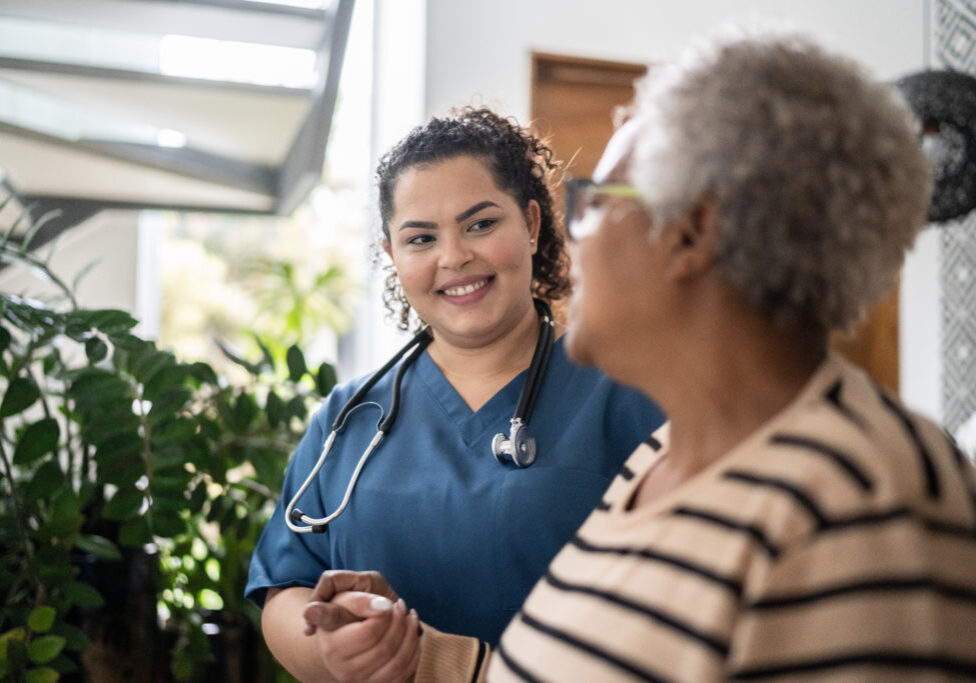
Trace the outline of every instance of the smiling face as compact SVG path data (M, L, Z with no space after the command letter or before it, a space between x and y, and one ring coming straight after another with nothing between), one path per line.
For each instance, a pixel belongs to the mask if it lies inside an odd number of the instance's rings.
M526 315L534 315L531 296L532 262L539 225L539 207L533 200L523 213L512 196L498 188L483 160L463 155L433 164L418 165L404 170L397 179L393 195L393 212L389 222L389 241L383 245L392 260L404 293L416 313L431 326L435 338L468 349L490 343L513 329Z

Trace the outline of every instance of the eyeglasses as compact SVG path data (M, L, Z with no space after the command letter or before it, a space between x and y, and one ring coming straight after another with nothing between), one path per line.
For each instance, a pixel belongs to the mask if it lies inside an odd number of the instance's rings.
M591 208L595 208L599 205L598 196L609 196L630 199L640 199L642 194L632 185L620 183L597 183L587 178L570 178L566 183L566 209L565 214L569 238L574 241L587 237L595 231L599 223L591 212L590 220L586 220L587 210Z

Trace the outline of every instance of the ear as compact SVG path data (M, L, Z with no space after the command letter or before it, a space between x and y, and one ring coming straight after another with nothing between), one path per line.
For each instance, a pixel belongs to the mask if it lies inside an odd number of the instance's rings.
M665 228L665 234L661 237L667 241L668 251L668 271L675 279L682 280L694 277L708 271L715 261L716 249L720 235L720 223L717 207L714 201L707 200L683 217Z
M531 253L534 254L538 251L538 238L541 226L541 208L536 200L530 200L525 211L525 217L529 233L529 238L531 241Z
M390 243L388 239L384 238L381 242L381 245L384 251L387 255L392 261L392 251Z

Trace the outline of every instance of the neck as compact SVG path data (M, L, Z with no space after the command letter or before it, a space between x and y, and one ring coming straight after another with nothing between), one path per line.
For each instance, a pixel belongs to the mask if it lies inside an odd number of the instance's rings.
M703 324L682 337L682 342L655 368L661 376L644 378L641 388L658 402L670 420L669 459L685 480L727 453L788 405L802 389L826 355L828 336L821 330L779 327L748 309L739 301L726 300L715 307L723 312L702 317Z
M539 319L534 306L530 306L528 310L511 329L480 346L466 347L451 344L443 337L438 337L435 330L434 339L429 348L430 357L472 410L477 410L517 375L529 367L539 335Z

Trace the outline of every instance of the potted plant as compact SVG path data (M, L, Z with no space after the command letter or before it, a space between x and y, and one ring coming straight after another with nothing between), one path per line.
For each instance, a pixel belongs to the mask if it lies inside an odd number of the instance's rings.
M80 309L71 291L29 247L31 234L14 244L12 227L0 241L0 260L25 262L55 283L62 296L48 303L0 292L0 679L52 681L65 674L101 681L184 681L207 675L232 681L245 665L251 679L280 677L257 637L258 612L241 597L250 552L280 488L284 466L301 433L308 408L332 388L336 373L329 363L310 371L297 344L288 348L284 362L276 362L266 345L254 363L227 351L248 373L249 380L234 384L217 375L209 364L185 362L132 332L137 320L123 311ZM281 364L288 366L285 380L275 372Z

